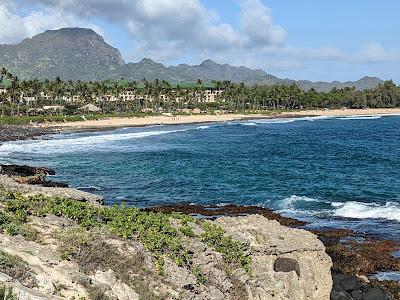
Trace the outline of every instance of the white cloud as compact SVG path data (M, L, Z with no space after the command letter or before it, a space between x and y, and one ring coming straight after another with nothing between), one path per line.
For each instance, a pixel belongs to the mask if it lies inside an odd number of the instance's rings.
M14 14L10 11L11 7L10 5L0 4L0 43L13 43L17 42L28 35L27 31L25 27L21 18Z
M206 8L200 0L67 0L25 0L29 4L36 3L48 9L56 10L69 15L79 16L81 19L100 18L119 24L132 36L136 43L136 48L132 50L131 57L135 59L156 54L155 58L161 57L167 60L174 60L187 52L198 53L221 53L233 48L252 50L258 48L280 45L285 41L286 31L280 26L273 24L269 9L259 0L241 0L241 15L240 28L235 29L231 24L221 22L217 13Z
M76 16L69 14L65 14L61 11L52 9L51 8L40 10L31 10L28 15L22 16L18 15L16 7L13 2L9 2L5 3L0 3L0 43L7 44L20 42L24 38L31 37L46 30L52 30L67 27L87 27L93 29L100 34L104 33L99 27L85 20L79 20Z
M384 48L382 44L374 42L363 45L360 51L355 55L354 60L358 62L365 63L376 63L396 61L400 61L400 50L388 49Z
M124 53L128 61L137 61L144 57L149 57L165 63L170 63L184 57L190 57L194 60L187 63L199 62L204 59L211 58L220 62L265 69L269 72L305 68L316 61L322 68L332 62L350 65L400 61L400 52L392 49L387 49L378 43L371 43L363 46L359 51L346 53L335 47L331 46L304 48L286 45L286 38L288 34L284 28L273 21L271 10L260 0L237 0L240 6L238 28L221 20L218 13L209 9L199 0L19 0L20 7L31 8L27 15L18 14L18 6L11 0L7 0L8 4L0 3L0 43L15 43L26 37L30 37L47 29L55 29L63 27L89 27L102 34L102 30L93 24L93 20L104 20L117 25L131 36L134 46L129 53Z
M245 42L248 46L263 46L280 45L284 43L286 36L286 31L281 26L273 24L270 9L264 5L260 0L243 0L241 4L242 9L241 14L241 28L244 34Z

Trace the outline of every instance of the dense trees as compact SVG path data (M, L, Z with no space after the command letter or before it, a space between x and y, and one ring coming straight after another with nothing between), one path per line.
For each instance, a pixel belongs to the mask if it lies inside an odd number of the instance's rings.
M303 91L295 85L279 85L275 86L235 84L228 81L205 83L200 80L196 83L188 84L171 84L165 81L155 80L151 82L144 79L140 82L118 81L89 82L75 81L64 81L59 77L52 81L47 80L41 81L37 80L21 81L3 68L0 72L0 83L8 88L6 93L0 94L0 106L2 115L26 114L33 108L39 108L45 105L63 105L66 109L64 113L77 113L77 108L88 103L93 103L100 107L103 113L137 112L142 110L163 111L173 112L183 108L200 108L204 110L255 111L275 109L288 110L292 109L333 108L345 107L350 108L391 108L400 106L400 88L392 81L387 81L375 88L370 90L359 91L354 88L334 89L328 92L318 92L313 89ZM222 94L216 97L214 103L205 103L205 92L209 89L223 90ZM120 96L123 91L128 91L135 96L135 100L128 101Z
M329 92L317 92L312 89L306 92L294 85L286 86L263 86L259 85L251 86L245 86L242 84L228 84L225 92L222 96L226 99L226 104L229 108L234 110L253 109L283 109L310 108L339 108L343 107L354 108L391 108L400 106L400 87L396 86L393 81L387 81L374 89L361 91L355 90L355 88L333 89Z

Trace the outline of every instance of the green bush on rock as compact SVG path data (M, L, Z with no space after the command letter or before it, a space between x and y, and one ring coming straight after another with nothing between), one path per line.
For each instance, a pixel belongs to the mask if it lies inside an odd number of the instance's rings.
M156 267L161 275L164 271L164 257L167 256L180 266L192 269L192 255L185 249L183 236L194 238L196 235L189 223L198 223L203 230L200 239L216 251L221 253L229 267L242 267L251 274L251 258L245 255L245 245L227 236L222 228L208 221L196 220L190 216L174 213L170 215L164 213L146 212L123 205L119 206L97 206L90 203L57 197L35 196L26 197L19 193L11 192L2 196L4 207L0 212L0 228L7 233L8 224L13 224L17 227L8 230L10 234L20 234L23 230L17 228L24 228L29 215L44 216L50 214L75 220L83 229L100 228L106 228L111 233L119 237L127 239L137 238L148 251L152 252L157 261ZM64 249L63 257L68 258L73 249L75 243L71 243L72 249ZM178 230L172 224L177 222L181 223ZM203 278L197 274L197 278ZM84 234L79 235L84 238Z

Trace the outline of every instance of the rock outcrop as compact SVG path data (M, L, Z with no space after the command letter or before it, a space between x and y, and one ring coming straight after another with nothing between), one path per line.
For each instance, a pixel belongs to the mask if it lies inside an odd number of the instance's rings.
M71 188L58 187L48 186L34 185L26 183L21 183L10 177L6 175L0 175L0 187L12 191L17 192L21 192L27 195L42 195L62 197L72 198L78 201L86 201L94 203L103 203L103 197L75 189ZM51 183L50 181L46 183Z
M329 299L332 286L332 280L330 271L332 264L330 257L326 254L323 244L311 233L304 230L285 227L276 222L257 215L234 218L225 217L217 219L215 222L220 225L234 238L250 245L251 253L253 260L253 277L245 284L249 299L277 299L316 300Z
M60 254L59 243L54 237L60 230L64 231L75 226L73 221L59 217L49 216L44 218L32 217L30 222L41 237L35 241L27 241L21 236L0 235L0 251L22 259L28 266L35 283L34 287L23 286L18 280L0 272L0 281L13 287L15 293L22 299L55 299L76 298L94 299L96 294L106 297L100 299L141 299L150 291L154 298L175 299L173 298L200 300L206 299L235 300L249 299L282 300L321 300L330 299L332 281L330 273L331 261L325 252L322 243L311 233L303 230L288 228L258 215L241 217L223 217L211 222L219 225L232 237L248 245L248 250L252 260L252 270L251 275L240 269L235 269L231 275L222 269L223 261L222 255L210 248L197 238L187 238L194 264L199 266L207 280L199 282L198 278L191 272L167 258L164 267L164 275L160 276L154 270L154 257L136 240L127 241L100 234L96 239L89 255L84 249L80 250L85 263L61 259ZM110 261L99 262L98 250L102 259ZM202 229L194 227L199 235ZM126 275L131 279L122 281ZM131 281L136 284L126 284ZM100 236L104 243L100 243Z

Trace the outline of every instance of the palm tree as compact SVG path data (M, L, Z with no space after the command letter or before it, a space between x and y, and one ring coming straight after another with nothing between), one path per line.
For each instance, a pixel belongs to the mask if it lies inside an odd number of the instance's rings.
M0 83L2 82L4 78L6 78L9 73L7 69L3 67L0 71Z
M14 115L13 106L16 102L16 95L18 87L18 78L17 76L13 76L9 73L7 74L12 77L10 78L11 82L11 86L12 100L12 104L11 111L12 115ZM20 102L18 99L17 108L17 112L19 116L20 105Z

